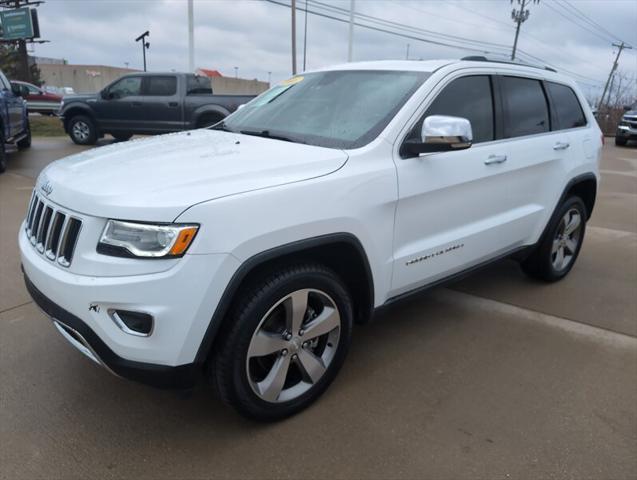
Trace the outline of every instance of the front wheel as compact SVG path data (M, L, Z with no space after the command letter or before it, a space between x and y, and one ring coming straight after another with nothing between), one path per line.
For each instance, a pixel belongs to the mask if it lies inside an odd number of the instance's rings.
M114 139L120 142L126 141L130 139L133 135L132 133L122 132L118 132L116 133L111 133Z
M307 407L323 393L335 377L345 359L350 342L353 317L351 299L343 283L331 270L319 265L309 264L285 268L240 293L235 303L236 308L229 319L229 329L220 339L213 363L213 380L222 399L244 415L257 420L270 421L290 416Z
M97 141L97 131L94 122L90 117L82 115L73 116L69 121L68 128L69 135L73 142L79 145L94 145Z
M7 159L3 129L2 125L0 125L0 173L4 173L6 171L7 165Z
M615 145L618 146L625 146L627 143L627 139L622 137L616 136L615 139Z
M553 282L561 279L569 273L577 258L583 242L585 232L587 215L585 206L582 200L575 195L567 199L556 212L538 246L534 252L520 264L523 270L528 276L549 282Z

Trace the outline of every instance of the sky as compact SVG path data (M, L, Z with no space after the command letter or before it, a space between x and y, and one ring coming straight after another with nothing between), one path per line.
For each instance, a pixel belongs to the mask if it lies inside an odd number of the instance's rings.
M145 30L150 30L148 58L149 71L187 71L188 65L187 0L48 0L38 8L41 36L51 42L34 46L34 55L67 59L69 63L120 66L142 69L141 45L133 40ZM516 30L510 11L519 4L509 0L355 0L356 23L415 37L407 38L359 26L354 27L353 60L405 59L409 48L409 59L459 58L468 55L509 55ZM631 95L637 95L637 0L540 0L538 4L528 0L529 18L522 26L518 45L525 60L553 66L579 81L587 96L593 98L600 95L617 51L612 42L624 41L636 48L622 52L619 68ZM224 76L234 76L238 66L238 77L277 82L291 76L291 0L274 0L288 6L282 6L263 0L194 0L195 46L195 67L218 69ZM347 62L348 49L348 13L351 0L309 0L308 11L339 18L344 22L309 13L307 19L306 70ZM297 0L297 63L299 71L303 71L304 51L305 0ZM462 43L461 48L431 44L422 39L455 44ZM490 44L465 43L464 39Z

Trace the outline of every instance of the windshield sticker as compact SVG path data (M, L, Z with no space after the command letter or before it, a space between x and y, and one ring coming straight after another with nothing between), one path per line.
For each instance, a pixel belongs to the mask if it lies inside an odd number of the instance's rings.
M285 80L280 83L280 85L287 86L289 86L294 85L303 81L305 77L301 76L296 76L289 79Z

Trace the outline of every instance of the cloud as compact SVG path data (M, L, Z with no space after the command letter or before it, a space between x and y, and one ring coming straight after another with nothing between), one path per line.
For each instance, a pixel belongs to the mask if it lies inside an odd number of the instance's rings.
M187 70L187 0L50 0L39 7L41 33L50 43L36 46L36 55L67 58L70 63L101 64L141 68L141 46L133 40L145 30L150 30L149 69L154 70ZM575 73L588 91L599 91L615 58L609 33L637 46L637 2L630 0L569 0L570 4L610 32L602 32L589 24L563 0L561 9L553 0L543 0L540 4L530 6L531 15L522 27L518 48L522 51L566 71ZM196 66L219 69L226 75L233 75L235 65L241 77L267 80L270 71L274 82L291 75L290 9L263 1L251 0L195 0ZM509 46L513 43L514 25L510 17L511 5L508 0L356 0L357 12L406 25L405 28L388 28L412 36L435 36L414 33L409 27ZM479 52L439 46L355 26L354 60L404 58L409 43L410 59L457 58ZM308 21L307 68L317 68L346 61L348 32L348 24L310 14ZM304 0L297 0L297 48L299 69L303 65ZM622 54L620 69L634 76L637 69L637 53L633 50ZM342 12L313 5L310 9L347 19ZM320 0L331 7L348 9L350 1ZM383 28L378 24L360 18L361 23ZM504 52L504 48L494 47L494 51ZM586 26L592 33L572 22Z

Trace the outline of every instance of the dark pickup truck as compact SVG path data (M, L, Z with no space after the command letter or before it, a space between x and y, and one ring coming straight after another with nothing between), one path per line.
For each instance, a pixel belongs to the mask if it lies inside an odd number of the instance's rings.
M126 140L135 134L158 134L204 127L218 122L254 97L250 95L213 95L210 78L184 73L134 73L122 77L95 94L65 96L59 112L65 130L75 143L83 145L94 144L98 139L107 133L119 140Z

